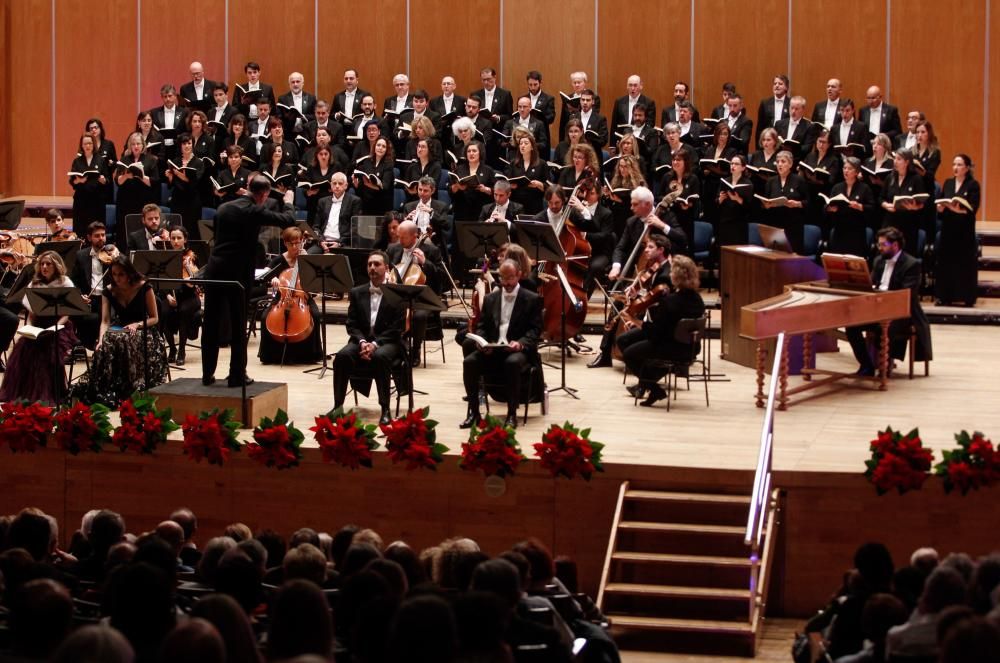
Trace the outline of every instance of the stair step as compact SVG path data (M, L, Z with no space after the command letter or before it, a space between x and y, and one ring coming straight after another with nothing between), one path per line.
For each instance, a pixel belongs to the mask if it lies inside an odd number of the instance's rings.
M989 256L986 255L979 257L978 262L980 271L1000 270L1000 256Z
M750 597L750 591L746 589L701 587L669 585L662 585L631 583L608 583L605 588L605 592L620 594L652 596L658 597L739 600L748 601Z
M976 232L983 246L1000 246L1000 231L994 230L981 230Z
M620 530L686 533L696 533L722 535L736 535L741 536L745 534L745 528L738 526L706 525L702 524L672 523L638 521L623 521L618 524Z
M630 490L625 493L625 498L629 500L646 501L695 502L699 503L737 505L750 505L750 496L690 493L643 490Z
M980 279L978 283L978 297L995 297L1000 296L1000 281L984 280Z
M618 627L662 631L708 633L751 636L752 631L749 623L740 621L699 620L691 619L643 617L621 614L609 614L608 617L614 627Z
M619 551L612 554L612 559L620 561L657 564L679 564L750 568L751 564L749 558L739 557L711 556L653 553L629 551Z

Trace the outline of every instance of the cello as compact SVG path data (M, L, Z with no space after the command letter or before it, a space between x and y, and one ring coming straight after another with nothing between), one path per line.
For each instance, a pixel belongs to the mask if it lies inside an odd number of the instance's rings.
M588 296L583 286L592 252L591 245L570 219L571 208L566 200L563 204L555 231L561 246L567 257L563 263L546 262L541 273L542 283L540 291L544 300L543 338L549 341L560 342L571 339L578 334L586 319ZM567 281L578 305L567 307L565 318L565 336L563 332L562 318L564 290L557 271L558 266L562 267ZM576 196L579 191L588 191L596 185L596 174L588 167L569 198Z
M284 270L278 276L278 288L279 296L266 315L265 328L276 341L282 343L296 343L308 339L314 328L314 323L308 302L308 294L300 288L297 258L295 265Z

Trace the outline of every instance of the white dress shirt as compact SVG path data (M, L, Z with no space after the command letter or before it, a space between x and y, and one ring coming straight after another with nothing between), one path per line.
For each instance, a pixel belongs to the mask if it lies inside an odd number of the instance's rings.
M250 104L249 109L249 119L257 119L258 115L258 110L256 104ZM245 88L247 92L260 90L260 85L259 81L256 83L248 84L246 88Z
M520 288L519 284L514 287L513 291L508 293L505 289L501 291L501 305L499 331L499 337L498 342L503 343L508 343L507 333L512 316L514 305Z
M850 134L850 130L853 125L853 120L849 122L842 122L840 126L840 145L847 145L849 141L848 142L848 138Z
M346 117L350 118L353 113L354 100L356 95L356 91L354 92L345 91L344 113Z
M339 224L339 219L342 207L344 197L338 198L335 196L331 196L331 207L327 222L323 232L324 239L331 241L340 241Z
M492 111L493 100L496 88L492 90L484 90L484 99L482 108L488 111Z
M176 106L170 109L164 107L163 111L164 115L164 126L160 128L169 129L173 129L174 127L176 112ZM170 138L164 138L163 143L166 146L172 146L174 143L174 139Z
M382 292L380 288L370 285L369 291L370 295L370 329L373 334L374 332L374 327L381 301L382 301Z
M882 105L881 103L877 108L870 109L869 120L869 132L876 135L880 132Z
M827 100L826 107L824 113L824 124L827 129L831 128L836 121L836 119L839 114L839 99L834 101Z
M877 290L884 291L889 290L889 285L895 266L902 251L895 254L892 258L885 260L882 277Z
M784 111L784 107L787 97L785 97L780 99L775 97L774 100L774 121L775 123L781 119L782 119Z

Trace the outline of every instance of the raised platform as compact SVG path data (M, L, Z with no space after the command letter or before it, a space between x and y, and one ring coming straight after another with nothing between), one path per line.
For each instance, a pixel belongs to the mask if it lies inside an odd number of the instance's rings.
M232 409L238 419L244 422L244 428L251 428L264 416L272 417L278 409L288 411L288 384L275 382L255 382L247 387L247 412L245 418L242 414L241 389L227 387L224 379L210 386L204 386L199 378L180 378L150 390L158 399L158 408L172 408L173 416L176 421L182 421L186 415L216 408L221 410Z

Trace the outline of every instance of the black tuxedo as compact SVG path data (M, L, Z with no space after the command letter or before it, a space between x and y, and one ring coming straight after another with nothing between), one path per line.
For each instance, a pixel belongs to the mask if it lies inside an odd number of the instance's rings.
M611 263L619 265L623 268L630 255L643 233L645 225L643 221L636 216L632 216L627 219L623 233L613 251ZM666 235L671 243L670 255L683 255L687 253L687 237L685 233L680 227L670 226ZM651 229L651 233L664 234L661 229L655 227ZM640 253L636 253L637 259L643 249L640 248Z
M403 146L401 142L401 138L396 135L396 129L403 121L408 122L413 113L412 95L408 94L405 100L404 109L400 115L390 114L389 112L395 113L397 96L393 95L383 100L383 123L387 131L392 138L397 154L401 153Z
M891 321L889 330L891 359L902 359L905 355L911 322L916 330L917 340L914 356L915 361L931 360L932 356L930 325L920 303L919 291L921 282L921 262L906 252L900 252L889 280L888 289L892 291L906 288L910 290L910 318ZM847 328L847 335L855 355L862 369L874 373L875 366L864 339L863 332L869 329L876 330L880 329L880 325L868 325ZM873 285L877 287L881 283L887 260L880 254L875 260L871 276Z
M190 108L195 108L203 110L210 109L215 105L213 97L213 89L218 83L204 78L203 83L202 97L199 101L196 97L194 82L190 81L180 86L179 92L178 92L181 102L186 104Z
M448 216L451 212L451 206L447 203L432 198L429 203L433 211L430 215L429 224L434 234L432 238L433 243L441 253L444 259L448 258L447 242L452 234L452 228ZM419 199L404 203L401 210L406 217L419 205Z
M692 120L688 132L681 135L680 138L682 142L691 146L697 150L700 150L706 140L702 137L710 133L707 127L699 122Z
M496 381L496 374L502 374L507 388L508 416L514 416L521 397L523 375L526 368L538 360L537 345L541 335L543 320L543 297L521 286L515 298L506 334L506 341L518 341L524 348L520 351L514 352L501 349L496 349L489 353L478 350L475 342L467 338L462 346L466 355L463 365L463 378L470 411L478 413L479 389L480 377L485 375L490 382ZM487 296L482 304L481 315L475 332L490 342L498 342L500 338L501 310L503 289L501 288Z
M227 103L222 112L221 117L217 120L225 125L228 132L228 126L230 121L238 112L236 108L231 104ZM206 112L209 122L216 121L216 106L213 104ZM217 131L216 136L218 139L220 135ZM219 144L221 145L221 140L219 140ZM221 152L221 147L219 151Z
M677 108L675 104L671 104L663 109L661 113L661 126L665 126L669 122L679 122L677 115ZM692 107L691 121L694 122L700 123L700 116L699 112L696 108Z
M485 115L493 124L493 128L500 128L513 115L514 103L513 97L510 91L497 86L493 91L492 105L486 106L486 97L484 88L479 89L471 93L470 96L478 96L481 101L480 115ZM500 121L494 122L490 116L497 115Z
M187 111L178 105L174 109L174 116L172 126L165 126L165 110L163 106L155 108L150 111L155 130L164 129L173 129L178 135L186 131L185 122ZM179 146L176 142L176 136L169 139L174 143L167 146L165 138L160 158L161 170L165 159L174 159L179 153Z
M443 95L438 95L429 101L428 108L436 113L443 118L448 112L445 106ZM452 112L456 112L458 117L465 116L465 107L466 97L454 93L451 108ZM450 126L443 129L450 130Z
M305 91L302 91L302 113L305 117L298 132L293 131L297 120L300 119L298 113L293 110L288 110L275 107L272 111L282 119L285 129L287 135L300 134L304 133L306 125L315 119L315 108L317 100L316 96ZM277 102L286 106L293 107L292 93L289 91L278 98Z
M511 242L516 242L516 229L513 225L513 221L520 215L524 214L524 209L522 205L509 199L505 211L505 218L507 222L508 231L511 237ZM478 222L485 222L490 219L496 207L496 203L490 203L483 206L478 217Z
M879 133L886 133L892 142L902 131L900 116L897 107L884 102L881 105L881 112ZM869 122L872 109L868 105L859 110L858 120L870 137L875 137L869 130Z
M792 135L792 139L800 143L800 146L796 147L791 145L779 147L779 151L787 149L792 152L796 162L800 160L810 152L815 142L815 132L812 130L813 126L804 116L798 122ZM790 118L784 118L775 123L774 127L777 132L779 137L779 141L784 141L787 136L790 123Z
M579 97L574 97L574 103L568 103L563 100L560 109L559 132L559 140L566 140L565 130L566 124L572 116L580 113L580 106ZM600 96L595 94L592 112L596 114L600 114L601 104Z
M616 145L617 139L614 135L615 132L622 133L621 125L631 125L632 118L629 112L629 96L626 95L619 98L615 101L610 120L612 134L611 139L611 146ZM655 126L656 114L656 101L641 93L637 99L637 104L642 104L646 106L646 120L645 124L650 127Z
M532 134L535 140L539 155L547 159L549 152L549 134L547 126L540 120L537 117L529 116L528 123L528 129ZM512 136L514 129L520 124L520 115L515 115L503 125L502 134ZM519 152L516 145L509 146L511 153L511 157L507 160L513 160Z
M237 296L233 288L207 287L205 299L204 333L202 347L202 361L203 377L213 376L217 365L221 323L224 316L228 315L233 337L231 345L230 378L238 379L244 374L246 365L246 340L245 335L247 314L246 295L253 283L254 267L253 259L261 227L266 225L284 228L295 225L294 208L290 205L277 204L270 199L258 206L250 196L241 196L219 206L214 221L214 243L210 257L204 271L204 278L241 282L244 288L242 296Z
M276 103L276 99L271 85L261 82L259 84L259 90L249 93L256 96L260 95L256 98L265 98L271 103L271 114L277 115ZM234 85L233 90L233 105L250 121L250 104L244 104L238 89ZM245 82L238 84L245 88L250 84Z
M342 406L349 381L359 364L368 364L376 385L379 403L384 413L388 411L390 391L389 382L392 362L403 353L402 336L406 310L392 302L383 294L373 326L371 322L371 303L370 282L351 288L349 295L349 307L346 325L349 341L336 355L334 361L334 407ZM374 342L378 346L367 363L361 358L361 341Z
M869 151L870 141L868 134L867 128L856 120L851 123L846 143L841 141L842 122L836 124L830 129L831 146L835 147L839 145L844 145L848 143L856 143L865 146L859 153L856 147L853 155L863 160L867 157Z
M340 210L338 228L341 246L351 246L351 221L353 217L362 215L360 197L349 192L345 192ZM314 231L318 237L323 238L332 205L332 196L325 196L319 200L313 226ZM323 252L319 244L314 244L308 252L313 253L313 248L318 248L317 253Z
M607 119L598 113L597 109L592 109L587 122L584 126L584 138L594 149L600 162L603 148L608 142L609 133ZM578 113L573 115L573 117L583 122L582 114ZM585 133L592 130L597 135Z
M93 294L90 298L90 305L91 313L74 319L77 333L83 345L93 349L98 338L101 316L102 296ZM91 247L85 246L77 252L70 277L73 283L85 295L91 292L92 287L93 267L92 259L93 251ZM6 339L7 343L14 335L13 329L9 337L5 334L0 334L0 339ZM1 349L7 349L4 344ZM5 307L2 311L8 311ZM16 319L14 329L16 330Z
M148 240L145 227L127 234L127 247L129 251L137 251L154 250L149 248Z
M338 121L346 125L345 119L349 119L361 112L361 101L364 96L371 94L361 88L357 88L350 108L345 108L346 102L346 90L341 91L335 95L331 108L331 119ZM345 117L337 117L340 113Z
M730 134L731 144L735 147L745 156L751 151L753 130L753 122L743 110L731 129ZM728 114L719 121L724 122L728 125Z
M344 149L346 141L344 129L342 124L330 119L325 126L331 136L331 145L337 145ZM315 119L309 122L306 126L303 134L310 142L310 144L314 143L317 130L319 128L318 123ZM312 164L305 164L308 166Z
M547 134L549 128L555 120L555 99L550 95L540 90L536 101L532 107L532 111L538 111L532 114L536 117L541 116L540 119L545 124ZM530 93L526 93L521 96L525 96L531 99Z
M828 101L827 99L823 99L815 104L811 117L812 122L825 123L825 114ZM841 117L839 111L839 109L843 106L844 98L840 98L838 101L838 111L834 117L833 125L837 125L841 123Z
M775 126L776 122L789 117L789 111L791 100L791 95L786 94L783 100L781 116L775 118L775 105L773 96L768 97L760 101L758 108L756 132L756 138L755 142L759 144L759 139L762 132L766 129Z

